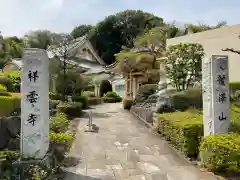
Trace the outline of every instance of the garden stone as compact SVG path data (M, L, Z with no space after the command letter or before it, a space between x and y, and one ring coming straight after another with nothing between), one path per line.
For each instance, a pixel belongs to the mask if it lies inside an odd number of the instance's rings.
M11 117L7 117L5 120L7 125L7 129L10 136L14 138L15 137L20 134L21 128L21 118L18 116L9 116Z

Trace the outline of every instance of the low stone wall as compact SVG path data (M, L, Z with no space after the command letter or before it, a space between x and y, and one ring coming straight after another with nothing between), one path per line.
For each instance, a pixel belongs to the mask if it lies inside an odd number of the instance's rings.
M153 115L154 111L150 108L140 107L132 106L130 110L131 113L136 117L148 125L152 127L153 126L154 118L153 120Z

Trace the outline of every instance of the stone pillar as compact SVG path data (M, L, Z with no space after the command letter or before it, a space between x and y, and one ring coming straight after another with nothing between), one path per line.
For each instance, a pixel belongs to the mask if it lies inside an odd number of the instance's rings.
M22 73L21 82L21 95L22 93L21 105L21 154L23 158L34 158L39 159L43 158L46 154L48 150L49 146L49 77L48 64L49 62L47 54L45 50L37 49L25 49L22 61L23 61Z
M213 58L205 59L202 63L203 70L202 75L202 80L203 102L203 113L204 131L204 135L207 136L213 134L223 134L228 133L228 130L230 122L230 111L229 88L229 77L228 60L228 56L219 56L215 55L211 57Z

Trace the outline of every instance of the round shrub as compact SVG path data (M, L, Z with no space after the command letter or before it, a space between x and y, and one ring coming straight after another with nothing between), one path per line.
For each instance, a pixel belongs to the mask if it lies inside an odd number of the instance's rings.
M0 92L7 92L7 90L6 86L5 86L1 84L0 85Z
M4 92L0 91L0 96L11 96L11 94L7 92Z
M119 96L117 97L115 97L115 102L121 102L122 100L123 99Z
M78 102L73 102L71 103L61 103L57 105L57 108L59 112L62 112L66 114L70 117L74 118L75 117L79 117L81 116L82 108L82 103Z
M8 84L6 84L7 90L9 92L20 92L21 76L21 72L7 72L9 73L4 73L7 78L8 76L9 82Z
M49 94L49 98L52 100L64 100L64 97L62 95L55 93L50 92Z
M88 100L88 105L90 106L102 104L102 100L103 102L102 98L98 97L90 97L86 100Z
M87 102L88 104L87 97L83 96L79 96L75 95L73 97L72 95L72 100L75 102L81 102L82 104L82 108L85 109L89 106L88 105Z
M0 74L0 84L7 85L10 81L8 77L4 76L1 76Z
M122 98L115 92L106 92L108 93L104 94L104 99L103 97L104 101L104 102L109 103L121 102L122 100Z
M123 100L123 108L129 110L130 110L134 100L135 99L127 98Z
M115 103L116 101L114 97L103 97L104 104L105 103Z
M95 93L91 91L84 91L82 94L82 96L87 97L95 97Z
M240 172L240 135L238 134L219 134L217 135L213 135L205 137L201 143L200 148L200 155L201 161L204 166L210 170L214 172Z
M70 123L71 122L67 119L67 115L63 113L57 113L56 116L50 118L50 129L55 132L57 133L61 133L65 132L69 129Z
M118 94L115 92L107 92L105 95L104 93L104 97L114 97L112 98L118 97Z
M183 111L189 108L194 108L201 109L202 107L202 93L201 89L197 89L198 88L194 89L190 89L183 91L174 93L171 95L170 96L170 100L172 105L175 110L178 110Z
M156 84L144 84L146 85L142 85L138 90L137 94L135 98L135 102L136 104L145 102L148 98L151 95L155 93L156 93L156 92L158 85Z

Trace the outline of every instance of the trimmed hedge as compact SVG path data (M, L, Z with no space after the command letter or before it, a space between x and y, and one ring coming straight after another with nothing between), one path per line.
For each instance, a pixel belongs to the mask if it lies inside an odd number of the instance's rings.
M230 93L233 94L238 90L240 90L240 82L231 82L230 84L229 82Z
M197 157L199 150L198 150L203 132L202 115L193 113L191 112L173 112L175 113L171 113L159 114L159 118L157 131L173 144L174 146L185 154L189 157Z
M103 97L104 104L105 103L115 103L116 101L114 97Z
M7 92L7 89L5 85L0 84L0 92Z
M89 97L95 97L95 93L91 91L84 91L82 94L82 96Z
M15 109L20 108L20 102L21 98L16 96L0 96L0 116L7 116L11 114L14 110Z
M20 92L21 75L21 72L9 72L5 73L0 73L0 76L5 76L9 80L7 84L6 83L7 91L10 92Z
M115 92L106 92L108 93L104 94L103 101L106 103L112 103L121 102L122 100L122 98Z
M67 114L69 118L80 117L82 112L82 103L77 102L74 102L70 103L61 103L57 105L57 107L58 111L63 113Z
M103 102L102 98L98 97L90 97L86 100L88 101L88 105L90 106L102 104Z
M57 113L54 117L50 117L50 128L53 132L58 133L62 133L66 132L69 128L70 124L70 121L68 119L66 114L62 113Z
M52 131L51 131L49 135L49 139L50 139L51 146L58 145L62 145L64 149L65 152L68 152L70 150L72 143L74 139L74 135L69 133L56 133Z
M127 98L123 100L123 108L129 110L130 110L134 101L135 100L131 98Z
M171 103L174 109L177 110L183 111L189 108L194 108L201 109L202 107L202 93L201 89L195 88L197 89L189 89L185 91L177 92L170 95L170 97Z
M82 108L84 109L88 108L88 104L87 97L83 96L79 96L75 95L73 97L72 95L72 100L75 102L81 102L82 104Z
M0 74L0 84L6 85L10 82L9 78L4 75L5 74Z
M159 114L157 130L158 132L173 144L180 150L190 157L195 157L198 155L201 138L203 137L203 132L202 111L195 109L190 109L184 112L178 112ZM230 116L231 122L229 132L237 133L240 134L240 107L232 105L231 107Z
M62 95L55 93L50 92L49 94L49 98L52 100L62 100L60 101L64 100L64 97Z
M202 142L200 148L200 155L202 163L205 167L214 172L240 172L240 135L238 134L221 134L217 135L213 135L205 137Z

